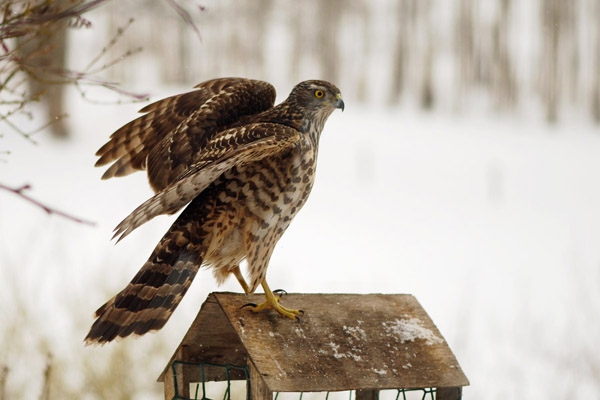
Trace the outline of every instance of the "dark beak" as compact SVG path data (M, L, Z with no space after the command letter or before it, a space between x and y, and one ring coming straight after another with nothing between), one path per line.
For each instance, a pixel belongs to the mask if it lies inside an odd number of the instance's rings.
M336 97L337 101L334 103L334 107L342 110L343 113L345 106L345 105L341 97L341 94L338 94Z

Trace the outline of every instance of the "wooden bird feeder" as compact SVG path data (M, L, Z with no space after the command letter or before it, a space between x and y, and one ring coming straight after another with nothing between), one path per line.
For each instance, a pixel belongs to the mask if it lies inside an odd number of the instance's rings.
M165 399L190 399L190 385L214 381L246 379L246 397L253 400L272 400L274 393L289 392L331 392L356 390L356 399L377 399L380 391L391 389L409 389L432 388L437 400L461 399L462 387L470 384L448 345L426 312L412 295L394 294L287 294L284 298L285 306L292 308L302 308L305 312L300 322L284 318L272 311L255 313L241 307L250 302L258 303L264 301L264 295L248 295L229 293L212 293L207 298L195 320L158 380L164 383Z

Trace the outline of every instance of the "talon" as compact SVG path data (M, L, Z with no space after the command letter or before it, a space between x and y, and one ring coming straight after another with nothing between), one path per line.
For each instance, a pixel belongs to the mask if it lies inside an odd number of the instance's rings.
M282 299L283 295L287 294L287 291L283 289L275 289L277 290L273 290L273 294L275 294L279 296L280 299L281 297Z
M301 318L300 317L304 315L304 311L300 309L296 310L298 313L295 317L296 322L300 323L301 322Z
M257 304L253 303L247 303L243 305L239 308L241 309L246 307L250 307L255 308L257 307Z
M281 305L280 302L281 297L274 294L275 293L288 293L282 290L271 291L265 280L261 284L265 292L266 301L262 303L254 306L251 302L242 307L251 306L252 312L259 312L266 309L272 309L276 311L281 315L288 318L293 319L299 322L300 320L300 316L305 313L301 310L289 309Z

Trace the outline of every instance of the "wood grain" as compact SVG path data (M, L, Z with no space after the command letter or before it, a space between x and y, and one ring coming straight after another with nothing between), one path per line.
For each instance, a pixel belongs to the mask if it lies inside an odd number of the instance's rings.
M303 309L305 313L300 322L290 320L270 311L255 313L241 307L248 302L258 303L264 301L264 295L245 295L229 293L213 293L208 298L179 347L185 346L185 361L194 362L206 361L223 364L253 365L266 386L268 392L298 392L356 390L369 391L404 388L456 388L470 384L456 359L438 329L412 294L287 294L281 301L287 307ZM209 377L217 380L222 378L216 373ZM199 378L189 373L190 380ZM164 372L158 380L164 381Z

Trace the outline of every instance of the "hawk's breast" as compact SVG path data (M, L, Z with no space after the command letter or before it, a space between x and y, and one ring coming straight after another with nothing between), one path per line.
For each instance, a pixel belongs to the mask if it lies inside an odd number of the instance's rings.
M238 166L223 174L218 185L221 189L217 193L218 222L213 229L213 234L206 262L217 267L227 267L243 258L247 250L243 239L249 235L257 241L265 244L277 242L306 201L313 185L317 153L313 147L305 143L281 155L268 157L256 162L242 166ZM219 260L217 266L211 260ZM220 265L222 260L227 260L226 264Z

